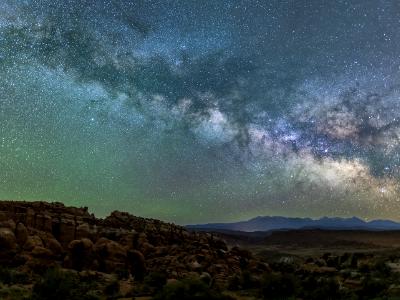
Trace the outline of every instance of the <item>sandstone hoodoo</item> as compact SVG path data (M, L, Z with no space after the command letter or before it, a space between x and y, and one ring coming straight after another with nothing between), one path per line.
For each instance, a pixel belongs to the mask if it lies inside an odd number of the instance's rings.
M196 276L207 282L224 286L232 274L240 274L243 267L254 266L262 271L269 267L257 261L248 252L235 248L229 249L225 242L209 233L189 232L183 227L156 220L137 217L127 213L116 211L104 219L100 219L89 213L87 208L67 207L60 203L30 202L0 201L0 234L1 260L3 265L34 271L55 266L80 272L84 271L97 272L103 274L124 274L133 281L141 282L147 274L163 272L170 280Z

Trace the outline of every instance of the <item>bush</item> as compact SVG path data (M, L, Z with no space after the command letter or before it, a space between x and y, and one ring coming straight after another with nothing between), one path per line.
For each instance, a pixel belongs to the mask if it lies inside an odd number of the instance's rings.
M111 296L113 297L117 295L118 295L120 289L120 285L118 281L113 281L106 286L104 291L107 296Z
M0 299L15 300L28 300L30 295L30 293L29 289L22 288L17 286L13 286L9 287L3 286L0 285Z
M166 284L167 280L167 275L166 273L158 272L150 272L144 279L144 281L145 285L159 289L160 289Z
M116 270L116 274L119 280L128 279L130 274L128 269L124 268L121 268Z
M20 272L6 268L0 268L0 282L7 285L21 283L19 284L24 284L29 282L29 278L28 274L21 272Z
M244 271L243 270L242 275L240 282L240 286L244 289L250 289L255 288L260 286L260 282L248 271Z
M196 279L185 279L183 280L172 283L165 285L163 289L152 299L157 300L177 300L175 299L184 300L234 300L232 297L224 295L216 291L210 289L205 283L200 280Z
M50 300L54 299L61 300L68 300L72 299L74 290L78 284L78 280L76 276L62 271L58 269L49 269L44 275L41 281L35 284L33 288L33 298L36 299Z
M241 278L237 275L233 275L235 276L230 277L228 281L228 290L233 291L235 291L240 290L241 286Z
M0 282L7 285L12 283L12 274L10 269L6 268L0 268Z
M372 299L379 296L381 294L387 289L388 285L384 280L375 279L370 277L366 277L363 281L362 283L362 287L358 294L360 299Z
M380 276L384 277L388 277L391 275L391 271L390 267L386 264L386 261L382 260L378 260L371 269L371 271L375 272Z
M15 284L26 284L30 282L30 277L27 273L23 272L13 272L12 275L12 283Z
M359 271L362 273L370 273L371 269L370 271L370 266L366 263L362 263L359 268Z
M293 263L289 262L285 262L277 261L279 262L274 262L270 263L270 267L274 270L278 272L291 273L295 272L296 270L296 265Z
M335 300L343 298L341 292L340 294L339 285L337 281L333 279L321 279L317 280L313 278L309 278L309 279L303 282L303 295L302 295L305 299L314 300L318 300L322 299L329 300Z
M287 299L295 295L298 289L298 282L296 278L292 275L288 274L275 273L271 273L266 275L263 280L262 285L262 295L263 299Z
M66 272L56 268L53 269L50 269L46 272L41 280L34 285L32 295L32 299L37 300L55 300L53 299L62 300L96 300L99 298L90 293L89 288L91 286L85 283L81 283L77 275L70 272Z
M351 257L350 263L350 267L353 268L357 268L359 259L359 256L355 254L354 253Z

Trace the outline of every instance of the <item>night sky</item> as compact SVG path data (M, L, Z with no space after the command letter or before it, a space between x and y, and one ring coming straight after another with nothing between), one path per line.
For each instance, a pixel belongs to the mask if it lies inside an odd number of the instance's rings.
M61 201L68 205L85 206L100 217L116 209L182 224L218 221L234 221L262 215L307 216L348 216L400 219L400 2L395 0L178 0L0 0L0 199Z

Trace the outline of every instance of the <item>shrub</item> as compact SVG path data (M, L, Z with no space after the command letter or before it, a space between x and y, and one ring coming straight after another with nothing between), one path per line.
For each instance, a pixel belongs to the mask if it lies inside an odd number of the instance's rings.
M12 271L10 269L1 267L3 268L0 268L0 282L4 284L11 284L12 282Z
M330 257L326 259L326 265L329 267L339 268L340 264L339 257L335 256L334 257Z
M375 279L370 277L366 277L363 281L362 283L362 287L358 294L360 299L372 299L379 296L382 292L383 293L388 286L388 283L383 280Z
M363 264L360 264L359 268L358 268L361 273L368 273L372 270L370 270L370 266L366 263L361 263Z
M270 263L270 267L274 270L278 272L291 273L292 273L296 271L296 266L294 263L290 262L278 261L279 262L274 262Z
M254 276L253 276L251 272L246 270L241 273L241 276L237 275L231 276L228 280L228 290L233 291L235 291L243 289L248 289L259 288L261 284L259 278Z
M14 271L16 272L12 272L12 283L15 284L26 284L30 282L30 277L27 273L23 272L22 272Z
M48 270L44 275L42 279L34 285L32 293L32 299L37 300L55 300L53 299L62 300L95 300L100 299L89 291L91 285L85 282L81 282L76 274L69 272L62 271L62 270L57 268L53 268Z
M313 291L318 285L317 279L312 275L311 275L307 277L303 279L303 280L301 283L301 294L302 298L308 298L308 296L310 293L310 291Z
M144 279L144 281L145 285L159 289L160 289L166 284L167 280L167 274L162 272L150 272Z
M35 284L33 288L33 299L50 300L54 299L61 300L67 300L74 299L73 294L74 290L78 284L77 277L72 274L64 272L58 269L49 269L44 275L41 281Z
M341 294L339 289L339 285L337 281L333 279L327 279L323 278L318 280L311 278L303 283L303 298L311 300L318 300L322 299L329 300L335 300L343 298Z
M385 277L386 277L390 276L391 272L391 271L390 267L386 264L386 261L382 260L380 260L376 262L372 268L371 271L378 273L380 276Z
M354 253L351 257L350 263L350 267L353 268L357 268L359 259L359 256L355 254Z
M248 289L255 288L260 286L260 282L248 271L243 271L242 274L240 282L240 286L244 289Z
M233 291L239 290L241 287L241 278L237 275L233 275L235 276L230 277L228 281L228 290Z
M7 285L14 284L24 284L29 282L29 275L26 273L6 268L0 267L0 282Z
M110 296L114 296L118 295L120 289L120 285L118 281L117 282L116 280L111 282L107 285L106 286L104 291L106 295Z
M290 274L273 273L265 275L262 284L262 295L263 299L286 299L291 297L295 295L297 291L298 287L298 283L296 278Z
M125 279L129 278L130 272L129 274L129 270L125 268L121 268L116 270L116 274L119 280Z
M29 289L27 289L15 286L8 287L6 286L0 286L0 299L15 300L28 300L30 295L30 293Z
M210 289L205 283L200 280L196 279L185 279L181 281L178 281L165 285L161 291L155 295L154 300L177 300L175 299L184 300L234 300L232 297L224 295L216 291Z

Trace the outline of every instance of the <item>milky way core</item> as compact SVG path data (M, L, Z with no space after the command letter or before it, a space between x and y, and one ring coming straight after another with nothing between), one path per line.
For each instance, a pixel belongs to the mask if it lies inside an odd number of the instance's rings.
M87 206L100 217L114 210L123 210L141 216L157 218L182 224L217 221L233 221L261 215L308 216L358 216L364 218L389 218L399 220L400 202L400 2L396 0L321 0L317 1L301 0L136 0L0 0L0 199L61 201L68 205Z

